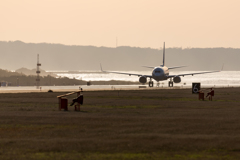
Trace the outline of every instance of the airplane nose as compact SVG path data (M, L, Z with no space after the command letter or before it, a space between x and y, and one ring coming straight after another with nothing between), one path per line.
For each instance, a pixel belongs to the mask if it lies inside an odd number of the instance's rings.
M158 81L162 80L164 75L163 72L159 72L154 74L154 78L157 82Z

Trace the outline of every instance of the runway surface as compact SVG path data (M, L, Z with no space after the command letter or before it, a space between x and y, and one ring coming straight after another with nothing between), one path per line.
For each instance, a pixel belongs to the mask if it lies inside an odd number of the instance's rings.
M109 90L135 90L154 89L182 89L191 88L192 86L192 84L182 85L184 84L175 84L174 87L168 87L167 84L162 85L161 82L159 86L154 85L156 86L149 88L148 85L93 85L89 86L85 85L65 86L41 86L41 89L37 89L36 86L28 86L10 87L12 86L4 87L0 87L0 93L19 93L38 92L46 92L49 90L56 92L75 91L80 90L81 87L84 91L90 91ZM212 88L210 87L217 88L231 88L240 87L240 85L239 84L225 85L217 84L219 85L206 84L202 84L201 87L204 88Z

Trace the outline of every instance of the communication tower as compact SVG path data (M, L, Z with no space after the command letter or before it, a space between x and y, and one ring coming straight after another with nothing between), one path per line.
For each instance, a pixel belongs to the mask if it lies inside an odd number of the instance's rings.
M37 67L36 74L37 72L36 85L37 89L39 89L40 85L40 68L41 64L39 62L39 53L37 56Z

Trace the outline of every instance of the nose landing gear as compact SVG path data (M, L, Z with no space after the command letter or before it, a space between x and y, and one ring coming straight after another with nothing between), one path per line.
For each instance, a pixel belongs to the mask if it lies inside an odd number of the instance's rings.
M169 87L173 87L173 83L172 78L170 78L169 85Z

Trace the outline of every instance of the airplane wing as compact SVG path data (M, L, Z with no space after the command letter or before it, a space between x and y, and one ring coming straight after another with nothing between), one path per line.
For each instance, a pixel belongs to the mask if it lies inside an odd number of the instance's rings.
M152 75L145 75L141 74L129 73L117 72L109 71L105 71L103 70L101 65L100 64L101 70L102 72L109 73L122 74L123 74L131 76L131 75L141 77L139 76L144 76L150 78L152 78Z
M168 69L173 69L177 68L188 67L186 66L175 66L173 67L168 67ZM143 66L141 67L149 68L153 69L157 67L149 66Z
M186 66L175 66L173 67L168 67L168 69L173 69L177 68L188 67Z
M150 68L154 69L156 67L150 66L141 66L146 68Z
M185 77L183 76L193 75L191 76L198 74L205 74L210 73L219 72L221 71L210 71L208 72L203 72L193 73L183 74L173 75L169 75L168 78L172 78L178 76L182 76Z

